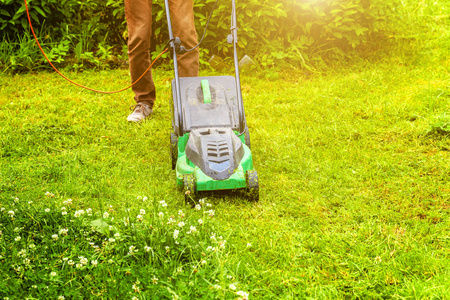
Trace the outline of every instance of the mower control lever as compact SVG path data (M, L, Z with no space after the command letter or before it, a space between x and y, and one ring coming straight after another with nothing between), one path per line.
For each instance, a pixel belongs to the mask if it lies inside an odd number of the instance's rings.
M231 34L230 33L227 37L227 42L228 44L232 44L233 42L233 35Z
M174 41L175 51L178 54L183 54L187 52L186 48L183 46L181 46L181 41L179 37L175 37Z

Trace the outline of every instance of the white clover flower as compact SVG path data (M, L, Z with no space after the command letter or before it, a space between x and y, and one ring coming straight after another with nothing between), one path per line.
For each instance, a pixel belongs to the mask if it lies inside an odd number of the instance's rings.
M36 248L35 244L30 244L28 247L32 250L34 250Z
M14 240L17 242L21 240L21 236L17 236Z
M221 286L216 284L216 285L213 286L214 289L220 290L221 288Z
M195 210L200 211L201 209L201 205L200 204L196 204L195 206Z
M199 200L199 203L202 205L204 205L205 201L203 198Z
M85 214L85 211L83 210L77 210L74 215L76 218L77 218Z
M162 207L167 207L167 202L166 204L165 200L163 200L159 202Z
M93 215L92 214L92 208L88 208L87 207L86 212L88 215L89 216Z
M68 233L68 229L66 228L61 229L59 230L59 234L63 235L67 235Z
M132 287L133 291L137 293L139 293L140 289L140 288L135 282Z
M53 198L55 195L52 193L48 191L44 194L46 195L44 196L51 197Z
M34 202L32 201L28 201L28 204L32 204Z
M142 222L143 220L143 216L141 215L137 215L136 219L137 219L138 222Z
M198 222L201 226L203 224L203 220L202 219L198 219Z
M52 271L50 274L51 277L54 277L58 274L54 271Z
M6 209L3 207L1 207L0 210L2 212Z
M109 213L108 212L104 212L103 214L103 218L108 218L109 217Z
M201 262L201 265L206 265L207 263L207 261L205 260L201 260L200 264Z
M159 212L158 214L159 218L163 218L164 217L164 213L163 212Z
M207 211L207 212L210 217L213 217L215 215L215 211L214 210L211 210Z
M88 259L82 256L80 256L79 259L80 259L80 263L83 265L87 265L88 263Z
M21 250L16 254L21 257L26 257L26 249L23 249Z
M57 234L53 234L52 237L52 238L54 241L58 240L59 236Z
M133 299L131 300L139 300L139 298L135 296L131 298Z
M184 218L185 217L185 213L181 210L178 211L178 215L180 218Z
M157 277L153 276L152 281L153 284L157 284L159 279Z
M170 225L174 224L175 222L176 224L176 220L171 217L168 219L168 220L167 224Z
M208 203L206 203L206 207L212 207L212 204Z
M248 242L246 245L247 249L248 248L252 246L252 244Z
M145 209L140 209L140 215L145 215L146 213Z
M59 295L57 299L60 300L65 300L65 297L62 295L60 295L60 297Z
M114 238L108 238L108 241L111 243L113 243L117 240Z
M166 246L165 249L166 249L166 253L168 253L170 248L168 247L170 246Z
M61 214L64 216L65 215L67 215L67 211L63 211Z
M118 232L114 234L114 237L119 238L121 237L119 236L121 236L119 232Z
M143 203L144 202L148 200L148 198L147 197L143 197L142 201L143 199Z
M185 223L183 222L179 222L178 225L180 228L184 227L185 225Z
M190 228L190 232L195 233L197 232L197 228L196 227L191 225Z
M179 230L174 230L173 236L175 240L176 239L177 239L179 234Z
M62 212L63 211L66 211L68 209L65 207L61 207Z
M51 209L47 208L44 210L46 213L50 212L50 210Z
M73 260L69 260L67 263L69 264L67 265L73 266L75 264Z
M81 269L83 266L81 263L77 263L76 266L77 269Z
M215 247L209 246L208 246L206 250L208 252L210 252L215 251Z
M115 262L111 259L109 259L108 262L109 264L113 264Z
M94 267L97 267L98 263L98 261L96 260L92 260L91 263Z
M146 245L144 248L144 249L146 252L150 252L152 248Z
M138 251L135 246L131 245L130 247L129 245L129 254L133 254L131 253L136 252Z
M246 292L242 291L238 291L236 294L241 297L242 297L242 300L248 300L249 294Z
M68 257L64 257L62 260L66 262L67 260L68 262Z
M210 238L212 240L216 241L216 234L214 233L213 232Z
M12 218L15 214L15 212L11 210L12 211L8 211L8 213Z
M219 243L218 243L220 248L223 249L225 249L225 246L226 240L222 240L224 241L219 241Z

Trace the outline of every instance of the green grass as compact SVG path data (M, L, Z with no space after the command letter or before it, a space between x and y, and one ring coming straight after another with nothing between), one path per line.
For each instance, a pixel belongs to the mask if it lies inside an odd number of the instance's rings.
M450 62L449 7L443 0L436 5L421 2L404 14L409 23L422 25L416 37L400 37L389 53L377 54L377 59L336 64L318 75L283 71L273 76L261 70L244 70L241 79L254 160L260 181L260 203L250 203L241 195L210 195L200 212L185 206L183 193L176 189L175 174L170 168L169 135L171 128L170 87L172 72L153 70L158 92L157 108L151 119L139 125L127 123L128 106L133 104L131 91L112 96L95 94L69 85L52 73L40 73L10 76L0 73L0 207L6 208L0 212L0 295L11 299L36 298L126 298L237 299L239 291L249 292L251 299L347 298L446 299L450 293L449 185L450 167ZM127 70L69 73L70 78L101 89L114 90L128 84ZM118 244L102 243L118 233L124 238ZM75 217L75 211L92 209L92 216ZM19 253L32 243L36 246L35 252ZM190 225L200 229L197 235L187 234ZM142 208L146 211L142 223L136 218ZM152 257L143 249L150 245L155 253ZM77 269L81 256L89 262ZM129 246L135 246L139 251L130 255ZM68 215L61 215L61 206L67 207ZM175 230L181 230L178 239L173 236ZM93 242L102 250L95 250L89 242ZM204 225L198 225L198 218L204 219ZM69 229L67 237L59 230ZM169 216L176 222L167 225ZM126 227L123 217L131 219ZM169 205L161 208L162 199ZM211 208L216 214L208 217ZM103 219L103 212L111 214Z

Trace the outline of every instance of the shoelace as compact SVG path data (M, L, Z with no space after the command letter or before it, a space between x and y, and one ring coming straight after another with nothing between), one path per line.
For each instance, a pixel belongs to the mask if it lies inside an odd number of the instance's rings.
M138 113L142 113L145 114L145 110L146 108L150 111L151 109L146 107L146 105L141 103L138 103L138 104L130 106L130 109L134 112Z

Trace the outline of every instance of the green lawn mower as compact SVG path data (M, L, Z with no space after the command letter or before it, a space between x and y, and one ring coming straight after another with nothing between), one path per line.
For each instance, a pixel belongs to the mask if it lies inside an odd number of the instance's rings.
M173 36L169 11L168 0L165 0L166 14L168 23L171 47L173 48L174 78L172 82L172 99L173 103L172 130L170 138L170 145L172 168L176 170L177 185L184 190L186 203L194 203L199 192L208 191L245 189L250 199L254 201L259 201L259 185L257 172L254 168L250 146L250 137L245 116L240 83L237 50L236 51L237 35L235 1L232 0L231 33L227 38L227 42L234 45L234 54L235 76L183 77L178 77L177 55L189 50L184 49L179 38Z

